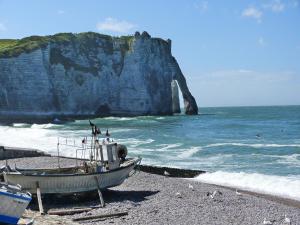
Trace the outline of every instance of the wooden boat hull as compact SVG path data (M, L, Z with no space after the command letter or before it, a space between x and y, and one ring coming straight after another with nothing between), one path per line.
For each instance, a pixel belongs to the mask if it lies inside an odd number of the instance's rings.
M25 210L31 200L31 198L29 195L20 193L16 194L11 193L1 190L0 191L0 223L17 224L18 221L20 217L21 217Z
M37 189L37 183L39 186L42 194L53 193L67 193L84 192L88 191L97 190L99 184L100 188L103 189L119 185L127 178L138 162L140 162L140 159L135 159L126 165L110 171L97 173L81 174L49 174L43 175L25 174L18 172L4 172L4 180L10 184L20 184L24 190L28 191L36 195Z

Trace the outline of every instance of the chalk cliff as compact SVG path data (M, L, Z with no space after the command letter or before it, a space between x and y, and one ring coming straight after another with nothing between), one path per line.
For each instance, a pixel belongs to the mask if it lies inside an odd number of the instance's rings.
M173 99L179 100L172 91L172 81L176 80L182 92L186 114L198 114L197 105L187 86L186 81L175 59L171 53L171 41L158 38L153 38L146 32L132 36L113 37L91 32L77 34L63 33L45 37L34 36L18 40L0 40L0 116L4 117L41 116L90 116L127 115L131 116L140 115L169 115L173 113Z

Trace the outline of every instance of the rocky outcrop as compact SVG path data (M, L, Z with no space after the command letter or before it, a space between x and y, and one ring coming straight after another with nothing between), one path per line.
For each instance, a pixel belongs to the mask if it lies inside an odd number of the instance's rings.
M16 41L12 40L6 48L0 50L0 115L9 117L28 116L88 116L127 115L131 116L140 115L168 115L173 113L173 104L171 82L176 79L182 92L184 101L186 114L198 114L198 109L196 103L187 86L186 81L175 59L171 53L171 40L166 41L158 38L152 38L146 31L141 34L137 32L134 36L114 37L90 32L86 33L74 34L69 33L43 37L31 37Z
M174 80L171 82L172 94L172 105L173 113L180 113L181 111L180 107L179 94L178 86L176 80Z
M198 113L198 107L196 103L195 99L191 94L188 88L185 77L184 76L182 73L180 68L175 58L173 57L172 56L173 60L174 70L174 74L173 78L178 82L180 89L181 90L184 102L185 113L189 115L199 114Z

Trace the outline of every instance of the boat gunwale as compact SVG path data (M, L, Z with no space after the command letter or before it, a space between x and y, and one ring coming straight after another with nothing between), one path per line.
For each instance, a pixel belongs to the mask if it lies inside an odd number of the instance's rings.
M0 191L0 195L6 196L19 199L25 200L30 202L32 198L28 195L24 193L23 193L20 195L7 192L4 192Z
M19 171L13 172L8 172L4 171L3 173L6 175L19 175L29 177L58 177L73 176L71 177L78 176L92 176L104 174L108 174L113 172L121 170L126 169L129 167L137 165L138 162L142 160L139 158L133 158L131 162L127 165L125 166L121 166L112 170L100 172L86 173L64 174L43 174L45 175L39 174L25 174Z

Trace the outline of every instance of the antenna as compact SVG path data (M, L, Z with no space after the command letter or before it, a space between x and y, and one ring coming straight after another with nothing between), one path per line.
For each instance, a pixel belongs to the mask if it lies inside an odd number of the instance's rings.
M60 145L59 141L59 137L58 136L57 149L57 158L58 164L58 168L60 168L60 153L59 155L60 151L59 146Z

